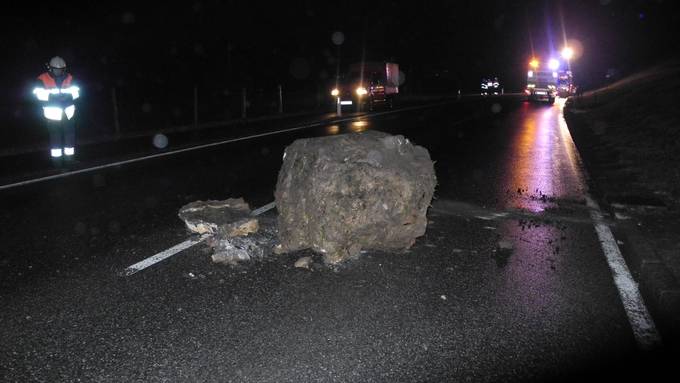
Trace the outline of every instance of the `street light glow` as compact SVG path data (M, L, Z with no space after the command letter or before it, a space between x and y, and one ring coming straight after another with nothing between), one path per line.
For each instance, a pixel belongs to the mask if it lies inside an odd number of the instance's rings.
M564 47L561 52L561 56L566 60L570 60L573 58L574 54L574 50L570 47L566 46L568 47Z
M559 68L559 61L556 59L550 59L548 63L548 67L553 70L555 70Z

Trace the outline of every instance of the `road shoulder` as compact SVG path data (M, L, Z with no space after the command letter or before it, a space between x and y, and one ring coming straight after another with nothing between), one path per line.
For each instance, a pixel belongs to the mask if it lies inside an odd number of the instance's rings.
M642 181L649 173L647 168L656 165L651 161L632 162L628 154L631 148L622 148L620 142L625 141L616 135L621 131L614 129L604 129L599 125L609 123L593 116L591 108L576 108L572 99L565 109L565 116L569 129L580 152L589 175L593 195L601 202L603 209L613 223L613 231L628 265L639 286L640 291L662 334L665 343L677 346L680 335L680 243L680 212L671 192L663 187L663 183L655 183L653 188Z

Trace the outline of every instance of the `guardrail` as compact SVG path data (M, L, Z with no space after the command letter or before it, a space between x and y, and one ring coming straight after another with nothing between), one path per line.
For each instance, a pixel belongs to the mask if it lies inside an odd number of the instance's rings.
M333 98L321 90L288 92L280 85L273 89L244 89L200 88L196 86L189 88L159 89L143 92L120 88L100 89L89 93L85 87L77 113L77 137L79 144L98 143L151 135L158 133L168 133L254 122L264 120L333 112L335 107ZM29 97L12 106L3 105L9 110L4 116L14 116L0 131L0 156L14 155L43 149L47 144L48 137L38 105ZM450 93L424 94L402 94L399 99L403 102L425 102L457 96L457 90Z

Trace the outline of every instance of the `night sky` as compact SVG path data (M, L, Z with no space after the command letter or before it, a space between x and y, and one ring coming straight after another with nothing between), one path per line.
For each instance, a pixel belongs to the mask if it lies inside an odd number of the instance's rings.
M48 58L57 54L66 58L74 75L91 87L165 87L208 84L237 89L243 86L270 88L281 82L287 89L303 90L321 87L335 76L338 54L342 65L360 58L397 61L406 75L405 89L415 91L438 91L460 87L473 90L483 75L498 75L507 89L521 89L532 48L539 53L561 48L564 36L582 43L583 53L573 64L576 81L587 87L603 84L606 71L612 68L622 75L677 54L680 18L672 0L624 1L620 0L526 1L456 1L364 2L311 1L259 2L184 1L175 6L168 3L151 5L138 2L91 2L87 5L52 2L45 4L26 3L31 8L3 10L3 51L6 55L2 77L13 88L19 88L39 74ZM337 30L344 34L343 44L338 47L330 38Z

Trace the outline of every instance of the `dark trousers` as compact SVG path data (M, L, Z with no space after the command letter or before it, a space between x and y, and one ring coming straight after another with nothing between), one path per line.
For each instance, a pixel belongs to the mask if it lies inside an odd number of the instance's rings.
M47 120L47 126L50 138L50 149L62 149L68 147L75 148L75 119L68 120L65 116L59 121Z

